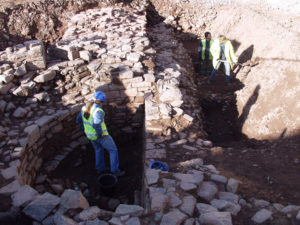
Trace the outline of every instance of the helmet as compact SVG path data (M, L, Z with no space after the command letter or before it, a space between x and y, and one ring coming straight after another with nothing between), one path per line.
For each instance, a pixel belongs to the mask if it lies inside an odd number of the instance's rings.
M100 91L96 92L93 96L98 100L99 100L104 103L106 100L106 96L103 92Z

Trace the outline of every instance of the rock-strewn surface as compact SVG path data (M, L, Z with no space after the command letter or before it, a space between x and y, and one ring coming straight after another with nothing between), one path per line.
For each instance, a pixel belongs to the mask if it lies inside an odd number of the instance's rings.
M19 207L28 217L43 224L118 224L122 225L141 224L232 224L232 218L242 210L249 212L256 223L261 223L272 219L271 215L281 214L299 220L299 206L283 206L256 199L245 200L238 192L238 181L221 175L213 165L205 165L200 156L212 146L211 142L205 139L205 133L202 128L201 109L198 105L192 64L181 43L175 40L172 28L161 22L147 29L145 9L141 1L140 7L128 11L122 8L114 7L90 10L78 14L71 18L62 39L45 51L41 41L35 41L12 47L0 53L1 60L6 61L10 58L13 62L1 63L1 91L0 108L3 113L0 127L1 143L1 174L6 182L0 189L0 195L11 196L14 205ZM134 129L143 126L145 119L145 142L143 206L122 204L116 200L109 201L113 212L90 206L82 193L75 190L67 190L61 185L52 183L50 189L58 196L46 192L43 184L47 179L47 174L54 170L64 158L77 147L86 145L87 141L74 124L74 118L84 101L90 100L92 93L97 90L101 90L107 93L110 103L105 108L115 110L109 123L118 132L134 135ZM42 159L42 154L55 135L61 135L66 130L71 132L64 141L66 147L53 150L52 158ZM151 160L169 160L170 172L148 169ZM37 184L40 194L27 186L20 187L20 184ZM22 198L21 194L26 194L27 198ZM43 65L38 68L31 65ZM31 50L37 46L36 52ZM138 111L141 106L144 110Z

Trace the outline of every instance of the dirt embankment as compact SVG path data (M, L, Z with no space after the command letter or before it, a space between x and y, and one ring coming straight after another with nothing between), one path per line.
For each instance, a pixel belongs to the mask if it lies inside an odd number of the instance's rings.
M40 39L44 41L52 43L53 41L58 39L64 33L64 25L69 19L71 15L90 8L98 6L115 4L116 0L56 0L52 1L48 0L37 1L32 0L22 1L12 1L4 0L0 2L0 50L2 50L9 46L28 39Z
M262 139L275 139L281 136L295 135L299 132L300 124L300 119L299 115L300 107L300 91L299 80L300 61L299 54L300 50L299 33L300 24L299 16L291 14L279 9L275 10L271 7L267 5L261 5L253 3L248 5L236 3L221 4L214 1L215 4L209 4L205 1L197 2L191 0L183 2L175 1L164 1L152 0L152 3L162 16L166 18L165 22L171 24L178 29L190 34L192 38L203 38L205 31L211 31L214 39L220 34L226 35L233 43L240 62L242 63L255 58L259 59L259 65L252 68L250 73L245 76L241 76L241 73L236 73L236 77L244 84L245 87L236 92L237 98L237 107L239 116L243 116L242 132L251 138ZM250 99L256 99L254 102Z

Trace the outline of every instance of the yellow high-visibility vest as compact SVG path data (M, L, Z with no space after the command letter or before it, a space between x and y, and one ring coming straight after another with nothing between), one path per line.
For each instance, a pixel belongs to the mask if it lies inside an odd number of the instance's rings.
M202 45L202 53L201 54L202 60L205 60L205 56L206 44L206 40L205 39L201 41ZM210 51L209 52L209 59L210 61L213 57ZM210 49L212 46L213 41L211 39L210 41Z
M96 133L96 129L93 128L92 123L92 115L100 111L105 115L105 113L102 108L96 107L93 105L91 109L91 112L89 117L87 120L84 116L84 112L86 108L86 106L85 105L82 109L82 116L84 128L84 131L86 135L89 140L95 140L98 138L98 134ZM105 122L104 121L100 123L102 131L102 136L106 136L109 135Z
M237 62L237 58L234 51L233 47L230 41L228 40L226 40L225 45L225 52L226 62L227 60L230 64L231 68L233 68L233 63L235 63ZM213 57L213 67L216 68L218 61L220 57L221 48L220 47L220 43L218 39L216 40L214 40L213 44L210 50Z

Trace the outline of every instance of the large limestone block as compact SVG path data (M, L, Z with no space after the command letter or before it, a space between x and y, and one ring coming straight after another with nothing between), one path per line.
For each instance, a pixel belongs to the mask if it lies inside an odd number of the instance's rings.
M262 223L266 221L271 218L272 214L272 212L266 209L262 209L256 213L256 214L250 219L254 222L258 224Z
M159 171L154 169L149 169L149 167L146 171L146 177L148 185L151 185L157 183L159 178Z
M54 70L48 70L50 71L46 71L39 75L34 78L34 81L38 83L44 83L50 81L54 79L56 75L56 71Z
M199 189L198 190L198 196L206 200L207 201L209 201L213 199L216 194L218 190L217 186L214 183L210 182L203 182Z
M23 207L28 204L28 203L32 201L38 196L38 192L34 189L28 185L24 185L15 193L11 196L13 206L19 207Z
M12 182L5 186L0 189L0 194L6 195L8 196L18 191L20 187L20 185L18 181L16 180Z
M66 190L65 190L61 197L60 207L60 211L65 212L72 210L80 211L89 207L89 204L85 197L84 197L80 191L70 190L72 189L68 189Z
M191 196L186 196L183 198L183 202L181 206L180 205L180 210L190 216L192 216L193 215L196 204L197 201L195 197Z
M87 208L80 213L78 217L81 221L93 220L94 219L98 217L101 212L101 211L97 206L93 206L88 208Z
M215 225L232 225L232 221L231 214L228 212L212 212L208 213L205 213L200 215L199 220L200 224Z
M208 204L202 203L197 203L196 206L197 209L199 214L201 215L202 214L213 212L217 212L218 210L218 209Z
M121 216L125 215L136 216L141 216L144 210L144 208L140 206L136 205L132 205L120 204L117 208L115 212L116 214Z
M186 218L187 220L187 216L181 212L177 209L174 210L164 215L161 221L160 225L180 225Z
M24 213L31 218L41 222L44 218L46 218L55 207L59 204L60 200L60 198L54 195L47 192L37 198L32 202L26 206L23 210Z

